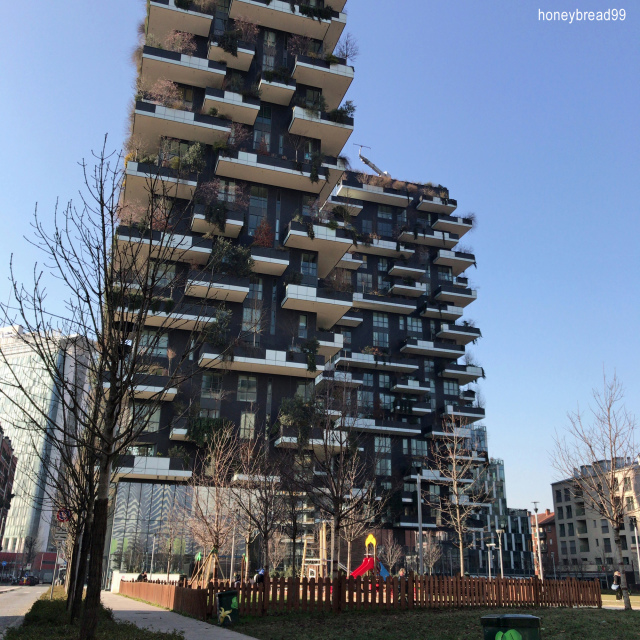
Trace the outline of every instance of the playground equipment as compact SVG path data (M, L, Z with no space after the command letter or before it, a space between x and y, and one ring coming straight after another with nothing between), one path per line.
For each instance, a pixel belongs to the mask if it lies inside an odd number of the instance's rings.
M326 522L323 522L318 537L317 543L312 536L305 536L302 563L302 577L315 578L326 577L328 573L327 529Z
M379 576L385 580L390 575L388 571L384 566L377 558L377 541L373 534L369 534L365 541L366 553L365 557L361 565L354 570L351 574L352 577L357 577L365 574L371 571L375 576ZM369 547L372 546L372 553L369 555Z

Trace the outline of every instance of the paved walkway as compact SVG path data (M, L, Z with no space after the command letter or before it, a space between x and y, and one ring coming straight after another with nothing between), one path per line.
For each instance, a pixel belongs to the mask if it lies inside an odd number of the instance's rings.
M171 632L176 631L183 631L185 640L232 640L255 640L248 636L225 629L175 613L110 592L102 592L102 601L105 606L112 609L116 620L131 622L139 627L157 631Z
M0 592L0 639L4 637L5 630L22 622L24 615L32 606L35 601L47 590L47 586L23 586L21 587L13 587L3 588Z

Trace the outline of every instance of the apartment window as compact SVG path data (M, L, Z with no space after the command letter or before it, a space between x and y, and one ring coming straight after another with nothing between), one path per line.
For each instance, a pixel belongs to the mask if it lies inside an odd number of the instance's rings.
M459 383L454 380L445 380L443 385L444 389L444 395L450 395L459 396Z
M140 347L142 352L146 355L150 355L160 357L167 357L168 341L168 334L158 335L157 331L147 330L143 330L140 335Z
M218 408L208 408L204 409L199 409L199 418L210 419L218 419L220 416L220 412Z
M389 334L384 331L373 331L373 346L383 348L389 348Z
M582 539L578 542L580 542L580 552L583 553L589 553L589 541L587 540L582 540Z
M248 307L243 307L242 328L243 333L250 335L244 337L247 338L252 342L254 346L259 346L260 341L262 310L258 308Z
M262 105L258 113L254 127L254 149L266 153L270 151L272 113L271 107L267 105Z
M607 520L606 519L602 519L601 522L601 529L602 533L607 534L609 533L609 525Z
M449 282L453 282L453 276L451 267L443 266L438 266L437 276L439 281Z
M635 502L633 497L632 496L628 496L627 498L626 496L626 507L627 511L631 511L630 512L635 510Z
M604 538L603 540L605 553L611 553L612 551L611 539L609 538Z
M308 334L308 330L307 315L303 314L300 314L298 324L298 338L306 339Z
M557 511L556 511L558 519L560 520L564 519L564 514L563 507L557 507Z
M390 457L391 451L391 439L388 437L384 437L376 436L374 444L377 456L376 465L376 474L383 476L391 476L391 461Z
M623 489L625 492L630 491L631 491L632 487L631 482L631 478L627 476L628 477L624 477L623 485Z
M390 376L386 374L379 374L379 386L384 389L389 389L391 385L390 378Z
M357 392L357 396L358 406L361 413L365 414L373 408L374 402L374 395L373 391L359 389Z
M565 524L560 524L559 527L559 533L560 537L566 537L566 533Z
M380 313L374 312L373 317L373 324L374 328L389 329L389 322L388 315L384 313Z
M405 316L401 315L398 316L399 331L405 331Z
M387 274L389 267L388 260L385 258L380 258L378 261L378 272L381 273Z
M311 400L313 394L314 386L314 381L298 381L296 387L296 391L295 395L305 401Z
M613 558L611 557L607 557L606 560L606 564L609 565L613 565Z
M275 68L276 46L276 33L273 31L265 30L264 34L263 49L263 60L262 62L263 70L272 70Z
M253 376L247 376L241 375L238 379L237 401L256 402L257 400L257 378Z
M267 187L253 185L250 190L249 209L249 217L248 234L252 236L263 218L267 215L268 193Z
M241 412L240 429L240 439L253 439L255 434L255 413L251 412Z
M373 231L372 221L370 220L362 220L361 223L361 227L363 236L371 235Z
M128 447L126 451L126 455L130 455L140 457L154 457L156 454L156 446L148 444L133 444Z
M154 433L158 432L160 425L160 419L161 407L154 407L151 405L139 402L134 402L132 405L132 411L134 423L139 427L143 425L142 433Z
M428 450L429 444L427 441L417 440L413 439L411 442L412 455L417 456L424 457L428 457Z
M574 556L577 552L576 547L576 542L573 540L572 539L569 543L570 554Z
M371 291L373 287L372 282L372 274L358 271L357 274L357 292L362 293L367 293Z
M227 29L227 27L229 8L231 0L217 0L214 23L214 35L223 35Z
M363 376L363 386L368 387L373 387L374 385L374 375L371 373L364 373Z
M628 550L628 545L626 536L621 536L621 546L622 550Z
M568 523L568 533L569 537L574 536L575 534L574 524L572 523Z
M392 411L394 402L394 396L389 394L381 393L379 395L380 402L380 406L384 409L388 411Z
M175 279L176 275L176 265L153 260L154 261L150 261L147 284L149 286L166 287L171 285Z
M385 205L379 205L378 210L377 231L379 235L388 237L392 236L393 230L393 208Z
M561 541L560 546L562 555L565 556L567 555L567 542L565 541Z
M343 343L346 347L346 345L351 345L352 339L352 334L351 330L342 329L341 333L343 337Z
M222 391L222 375L217 373L204 373L202 378L201 391L201 398L220 398Z
M435 361L431 359L425 359L424 362L424 369L425 377L428 377L432 375L435 371Z
M573 516L572 510L572 506L568 505L566 507L566 517L567 519L571 519Z
M263 278L258 278L252 277L250 281L249 293L248 294L247 299L258 300L263 300Z
M565 502L568 501L570 501L571 496L570 494L570 490L569 488L565 488L564 491L564 498Z
M236 186L235 181L231 180L219 179L218 193L217 197L219 202L235 203L236 197Z
M407 329L408 335L415 338L420 339L422 338L423 328L422 319L414 317L406 317L407 325Z
M301 259L301 271L302 275L317 277L317 255L310 253L303 253Z
M377 278L377 289L380 294L387 293L390 287L390 283L384 275L379 274Z
M555 491L556 501L557 503L562 502L562 492L560 489L556 489Z

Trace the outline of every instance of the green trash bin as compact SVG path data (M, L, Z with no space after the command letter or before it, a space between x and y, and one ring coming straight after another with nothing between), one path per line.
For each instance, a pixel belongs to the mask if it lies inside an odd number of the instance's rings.
M481 621L484 632L484 640L541 640L540 629L540 618L529 615L508 614L506 615L491 615L482 617Z
M228 590L230 591L221 592L216 595L217 612L218 622L221 626L229 626L235 624L239 621L238 596L238 590Z

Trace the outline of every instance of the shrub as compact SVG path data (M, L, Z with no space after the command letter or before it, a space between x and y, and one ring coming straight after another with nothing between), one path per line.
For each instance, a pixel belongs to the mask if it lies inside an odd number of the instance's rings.
M173 82L164 78L159 78L151 88L148 93L152 100L158 102L162 105L169 108L178 108L182 101L182 94L176 83Z
M294 35L288 39L287 49L290 54L294 56L300 55L304 56L308 55L309 50L311 42L310 38L306 36L298 35Z
M332 121L337 123L346 124L349 119L353 118L356 110L355 104L350 100L348 100L340 107L333 110L327 114L327 118Z
M180 9L185 10L189 10L189 9L191 5L191 0L175 0L175 6Z
M275 235L266 217L263 217L256 229L254 235L254 246L269 248L273 246Z
M167 36L164 43L166 49L188 55L193 55L196 51L197 47L194 34L173 30Z
M236 28L240 33L241 40L249 44L255 44L257 40L259 29L258 25L252 22L243 16L239 16L233 20Z

